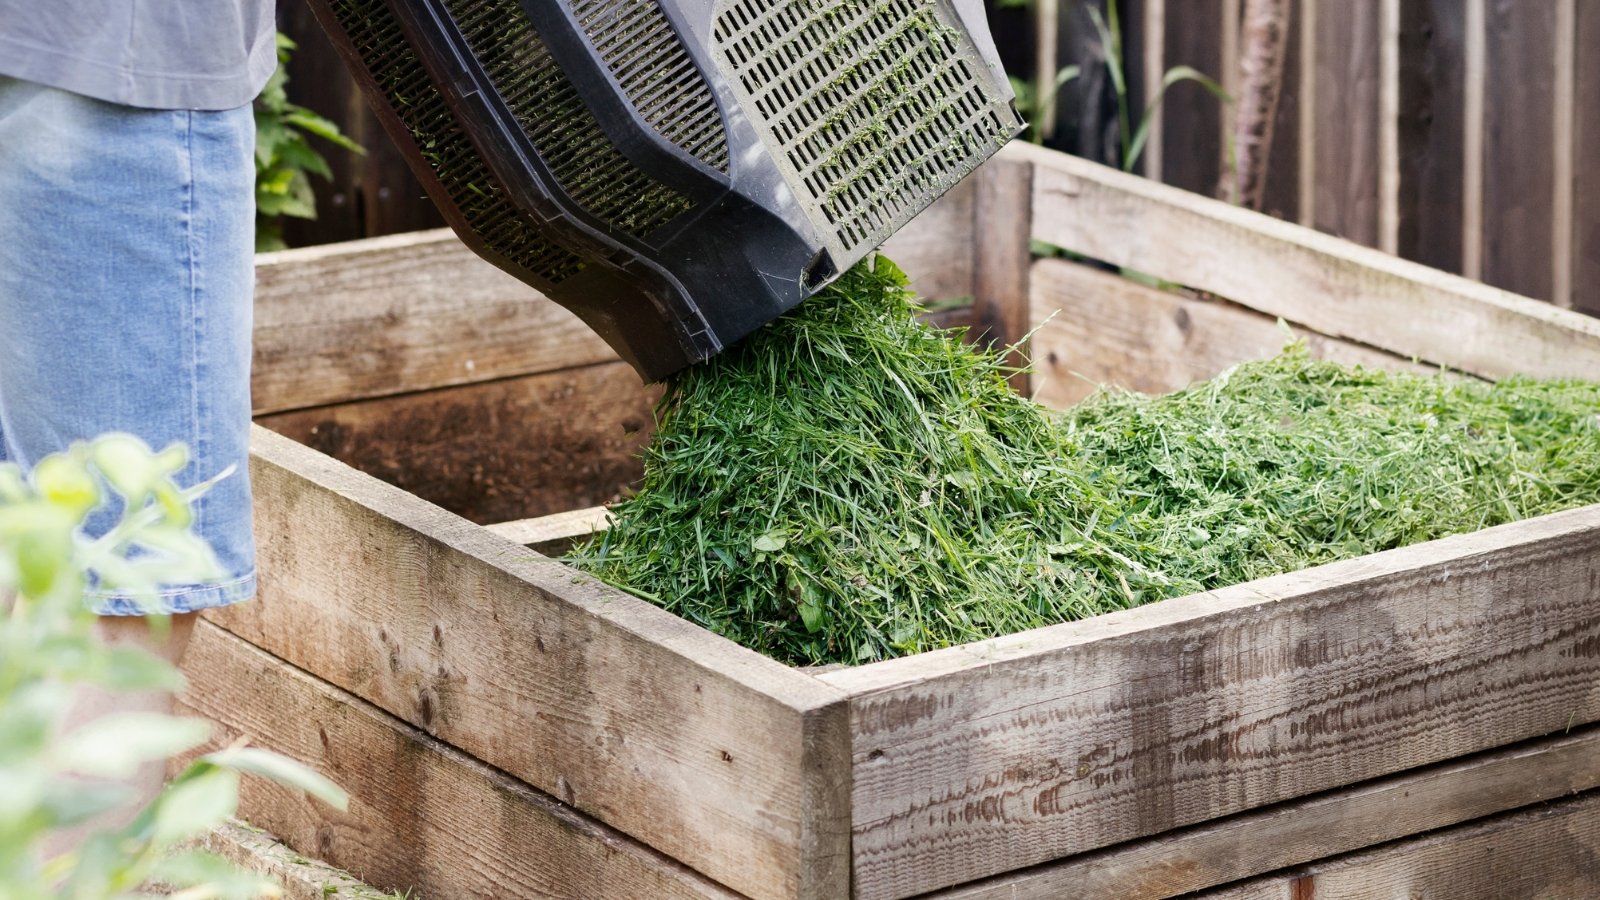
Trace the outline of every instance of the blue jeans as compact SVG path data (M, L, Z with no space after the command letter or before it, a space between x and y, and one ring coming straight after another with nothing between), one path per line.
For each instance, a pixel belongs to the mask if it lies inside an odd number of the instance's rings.
M115 430L135 434L157 449L178 441L188 446L192 460L178 480L192 485L235 465L238 470L197 501L194 528L210 543L227 576L217 583L164 586L158 597L135 599L102 592L90 597L101 614L182 613L249 599L255 592L255 558L247 464L254 227L254 125L249 106L221 112L147 110L115 105L31 83L0 77L0 458L28 466L75 441ZM88 524L91 535L108 528L114 511L105 510Z

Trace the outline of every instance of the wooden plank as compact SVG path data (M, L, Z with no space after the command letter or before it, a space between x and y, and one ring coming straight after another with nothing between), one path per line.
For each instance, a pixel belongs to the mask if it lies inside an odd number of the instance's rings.
M851 693L855 883L860 898L900 897L981 878L1600 720L1600 505L1020 634L819 675L818 679Z
M885 242L881 251L897 263L911 279L911 286L926 301L942 301L971 297L974 293L973 225L977 191L976 178L969 178L951 189Z
M835 898L847 894L849 874L849 736L842 692L595 581L281 436L256 427L251 447L260 579L259 600L207 614L231 632L742 893L757 897Z
M1168 184L1207 195L1214 194L1218 184L1223 144L1223 110L1219 101L1194 82L1174 85L1167 93L1161 108L1161 179ZM1221 82L1223 75L1222 38L1221 29L1223 0L1185 0L1181 3L1167 3L1163 20L1164 72L1175 66L1188 65Z
M515 279L476 257L446 229L263 255L258 257L252 390L255 412L266 413L558 369L617 359L615 354L574 316Z
M395 900L395 894L371 887L345 872L297 853L260 829L232 820L206 834L195 845L224 859L238 867L270 878L283 889L282 900Z
M1029 348L1035 365L1033 398L1057 409L1076 403L1104 384L1150 394L1171 392L1211 377L1242 361L1273 357L1291 338L1276 319L1228 303L1197 298L1191 294L1157 290L1112 273L1061 260L1040 260L1033 270L1032 321L1040 323ZM1394 370L1437 371L1393 355L1291 326L1296 337L1305 340L1315 358Z
M1316 138L1314 146L1316 175L1313 225L1319 229L1371 247L1379 246L1380 172L1379 110L1380 106L1381 19L1379 3L1322 2L1315 6L1315 80Z
M193 689L183 699L184 710L217 724L209 748L225 746L239 736L310 765L337 781L351 796L350 811L342 813L275 784L251 778L242 786L240 815L280 836L289 846L392 890L414 890L426 897L590 897L733 898L734 894L646 847L405 724L353 696L308 675L211 624L200 623L185 657Z
M1197 83L1184 82L1167 92L1159 114L1162 118L1160 175L1167 184L1209 195L1216 190L1220 173L1219 162L1222 158L1224 114L1220 103ZM1189 0L1164 5L1162 72L1179 65L1188 65L1221 82L1223 73L1221 22L1224 0Z
M1399 220L1398 251L1401 256L1445 271L1462 272L1462 186L1464 159L1465 20L1460 0L1422 0L1401 4L1399 160Z
M1094 900L1112 897L1164 898L1180 895L1579 792L1600 787L1600 728L1590 727L1577 732L1497 750L1197 826L1079 856L933 895L941 900Z
M1197 896L1210 900L1357 900L1376 897L1435 898L1454 900L1502 900L1513 897L1549 900L1588 900L1600 894L1600 794L1590 792L1574 798L1449 829L1439 833L1320 863Z
M1556 33L1556 4L1491 2L1486 5L1486 78L1484 140L1483 282L1546 301L1552 298L1553 187L1552 162Z
M1319 332L1490 378L1516 372L1543 377L1594 377L1600 370L1600 322L1261 215L1079 160L1024 145L1012 145L1005 153L1035 160L1034 237L1095 258L1218 295L1264 313L1300 323Z
M492 533L524 546L528 546L548 555L553 555L544 548L556 544L566 545L577 539L585 538L610 526L611 516L609 509L602 505L536 517L486 525Z
M1574 129L1574 182L1572 189L1574 201L1573 293L1574 308L1600 316L1600 167L1593 164L1600 159L1600 55L1592 51L1600 45L1600 5L1591 2L1577 4L1575 41L1580 50L1576 55Z
M610 503L641 474L640 452L654 427L652 408L660 388L645 388L633 370L619 362L258 417L258 423L476 522L503 521Z
M994 347L1012 346L1023 340L1028 329L1028 305L1031 256L1030 244L1033 192L1032 181L1033 167L1026 162L1000 158L987 163L977 174L973 232L974 238L970 245L973 261L975 302L973 311L976 335ZM1027 394L1028 373L1020 372L1012 376L1012 386L1021 393ZM1021 369L1025 361L1020 350L1011 354L1010 364Z
M1305 26L1304 0L1290 0L1288 25L1284 40L1284 57L1280 95L1273 128L1273 138L1268 150L1268 160L1262 210L1272 216L1289 221L1298 221L1301 207L1299 193L1301 161L1299 155L1303 93L1301 56L1303 51L1301 31Z

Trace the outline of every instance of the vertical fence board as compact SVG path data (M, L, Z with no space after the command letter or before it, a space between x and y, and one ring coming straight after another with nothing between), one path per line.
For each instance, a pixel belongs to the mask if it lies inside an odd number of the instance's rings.
M1576 56L1574 134L1573 275L1573 307L1600 316L1600 51L1600 4L1592 0L1577 3L1575 45L1578 49Z
M1222 155L1223 117L1219 102L1198 84L1188 82L1174 85L1167 93L1163 104L1162 155L1162 178L1169 184L1208 195L1215 194L1219 176L1218 161ZM1224 0L1184 0L1166 3L1164 30L1165 57L1163 71L1177 65L1189 65L1220 81L1224 59L1221 36Z
M1149 96L1148 68L1145 63L1149 49L1146 45L1149 34L1149 17L1153 11L1152 7L1162 4L1166 0L1122 0L1119 6L1122 17L1123 66L1128 95L1129 125L1131 130L1137 130ZM1142 157L1132 170L1143 175L1146 171ZM1159 77L1154 84L1159 86Z
M1553 211L1552 140L1556 4L1490 0L1485 9L1486 60L1482 261L1482 279L1487 283L1532 297L1550 299L1553 287L1551 264Z
M1378 3L1324 2L1316 3L1316 22L1310 23L1318 37L1315 65L1316 139L1314 143L1316 174L1313 224L1320 229L1369 246L1379 245L1380 85L1380 8Z
M1283 76L1272 141L1269 151L1262 211L1279 218L1297 222L1300 213L1300 141L1299 137L1303 87L1301 77L1303 19L1307 10L1302 0L1291 0L1288 29L1285 36Z
M1459 0L1407 0L1401 5L1400 90L1399 255L1450 272L1462 271L1462 180L1464 145L1465 21Z

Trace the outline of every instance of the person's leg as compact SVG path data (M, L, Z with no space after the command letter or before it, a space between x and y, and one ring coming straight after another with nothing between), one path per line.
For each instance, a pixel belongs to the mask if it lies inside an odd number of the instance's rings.
M254 593L254 553L247 474L248 388L253 260L253 122L248 108L220 113L134 110L0 77L0 458L29 468L45 455L111 430L135 434L158 450L174 441L188 445L192 460L179 482L194 484L233 466L237 470L196 503L195 530L211 544L226 576L220 583L167 585L157 597L92 596L99 612L98 635L111 644L140 643L176 664L187 641L196 610L247 599ZM171 711L172 696L83 691L70 718L76 724L113 710ZM139 611L174 613L166 636L154 635ZM154 796L164 773L154 765L138 779L144 797ZM90 521L91 534L109 527L112 512Z
M0 77L0 457L29 467L73 442L116 430L138 435L157 450L175 441L188 445L192 460L179 481L194 484L233 466L237 471L196 502L195 530L211 544L227 576L219 585L175 585L155 599L158 612L187 612L248 598L254 591L254 547L251 532L247 461L254 198L253 121L248 107L219 113L139 110ZM101 611L126 615L145 611L129 597L95 596ZM91 534L110 525L110 511L90 523Z

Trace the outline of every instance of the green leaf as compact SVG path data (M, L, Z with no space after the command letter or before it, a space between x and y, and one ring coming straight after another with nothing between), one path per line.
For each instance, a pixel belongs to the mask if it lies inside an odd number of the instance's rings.
M276 884L271 879L241 870L226 860L203 850L187 850L168 855L156 863L151 873L153 879L173 886L184 887L205 886L211 897L253 900L267 896L275 896Z
M118 690L137 691L176 691L182 689L185 682L179 671L165 660L143 649L130 646L117 646L108 648L104 656L101 682Z
M58 762L64 769L82 774L115 778L130 778L142 764L176 755L201 744L211 733L211 725L201 720L180 718L149 712L126 712L105 715L79 728L68 736L60 748Z
M1198 83L1224 103L1230 103L1231 99L1221 85L1191 66L1183 65L1173 67L1166 72L1156 93L1147 105L1141 121L1124 154L1123 167L1124 171L1131 171L1141 154L1147 140L1150 125L1159 109L1169 88L1181 82L1190 81Z
M340 810L348 808L348 794L331 780L302 764L279 754L255 748L239 747L217 752L204 757L204 761L262 777L304 792Z
M780 533L772 532L757 537L752 543L752 548L756 551L766 553L773 553L781 551L787 544L786 538Z
M81 515L99 504L101 500L99 487L81 460L67 453L56 453L45 457L34 467L33 482L42 496L48 501L74 513Z
M152 804L152 840L159 846L167 846L181 839L202 834L224 821L237 808L239 780L238 773L231 770L207 766L173 782Z
M156 455L143 440L129 434L113 433L96 439L91 446L90 455L98 471L117 492L130 499L142 499L166 474L158 464Z
M45 813L53 827L64 828L79 824L124 806L138 799L138 792L128 785L110 782L54 780L50 782L39 802L39 809Z

